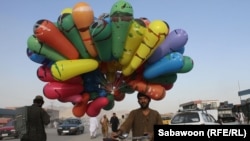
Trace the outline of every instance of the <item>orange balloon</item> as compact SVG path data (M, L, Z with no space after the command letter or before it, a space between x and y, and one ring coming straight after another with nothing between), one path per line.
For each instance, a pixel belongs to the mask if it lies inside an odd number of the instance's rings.
M69 59L77 59L79 58L79 54L77 50L73 45L60 31L51 21L47 20L39 20L34 27L34 31L33 31L38 40L46 44L58 52L62 55Z
M155 100L160 100L164 98L166 94L166 91L164 87L159 84L154 84L148 83L142 80L133 80L128 83L133 89L134 89L145 94L151 98Z
M87 3L83 2L79 2L73 7L72 12L72 16L75 24L80 34L82 40L89 54L93 57L97 57L97 51L94 45L92 37L89 30L89 26L94 22L94 13L91 7Z
M78 103L75 104L72 110L73 115L77 117L81 117L84 116L87 110L88 102L90 98L90 97L89 93L84 93L82 96L82 102Z

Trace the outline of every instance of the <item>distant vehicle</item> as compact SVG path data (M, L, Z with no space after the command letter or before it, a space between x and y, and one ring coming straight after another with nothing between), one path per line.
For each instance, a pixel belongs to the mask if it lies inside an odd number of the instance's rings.
M190 110L186 111L181 111L177 113L173 116L171 120L170 125L221 125L212 115L208 113L204 110Z
M171 120L171 117L169 116L162 116L162 120L164 125L169 125Z
M14 127L15 121L14 120L10 120L6 125L0 128L0 140L4 139L3 138L10 137L17 138L15 139L19 138L19 136L15 129L15 125Z
M76 118L70 118L66 119L58 126L57 131L58 135L62 135L63 134L68 135L72 135L83 134L84 133L84 129L85 129L83 124L81 120Z

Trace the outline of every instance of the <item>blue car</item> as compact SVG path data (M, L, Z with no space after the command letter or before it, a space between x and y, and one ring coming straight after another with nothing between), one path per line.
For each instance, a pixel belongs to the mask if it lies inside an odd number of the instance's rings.
M58 135L72 135L83 134L84 132L84 126L81 120L76 118L68 118L70 119L66 119L61 123L63 124L61 124L57 127L57 131Z

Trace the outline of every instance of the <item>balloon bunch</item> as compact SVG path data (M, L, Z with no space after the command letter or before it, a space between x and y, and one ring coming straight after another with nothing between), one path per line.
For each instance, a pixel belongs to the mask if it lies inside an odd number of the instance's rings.
M111 110L115 105L115 101L121 101L125 98L126 94L131 94L137 91L142 92L149 96L154 100L160 100L164 98L167 90L170 90L177 79L177 73L188 73L193 67L193 60L189 57L183 55L184 51L184 47L189 37L184 29L176 29L170 32L169 26L167 22L162 20L156 20L150 21L146 18L134 18L132 5L124 0L118 0L111 8L110 13L105 13L96 18L93 10L87 3L83 2L76 3L73 8L67 8L63 9L56 22L45 19L38 20L33 27L34 33L27 39L27 56L33 61L42 65L37 70L37 77L42 81L46 83L43 89L43 93L46 98L63 102L70 102L73 104L72 113L77 117L81 117L86 114L89 116L97 116L101 110Z

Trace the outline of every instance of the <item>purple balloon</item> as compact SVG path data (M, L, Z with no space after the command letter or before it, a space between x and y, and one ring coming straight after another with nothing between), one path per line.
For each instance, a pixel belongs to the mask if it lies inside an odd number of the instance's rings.
M160 46L156 48L156 49L152 55L147 59L147 62L151 64L159 60L166 55L172 52L176 52L183 51L183 47L184 47L188 40L188 35L185 30L181 29L176 29L172 31L169 34Z

